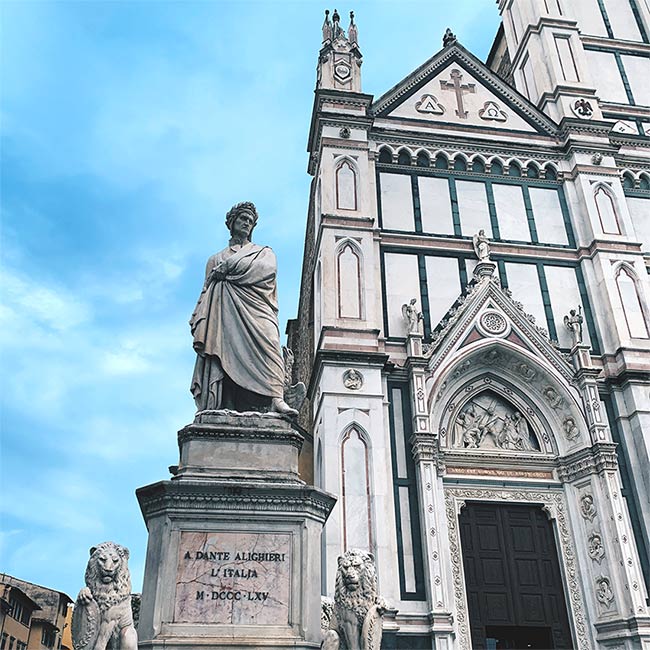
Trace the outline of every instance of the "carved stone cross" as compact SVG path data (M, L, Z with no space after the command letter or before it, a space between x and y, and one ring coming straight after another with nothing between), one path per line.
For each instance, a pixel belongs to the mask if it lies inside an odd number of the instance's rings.
M457 103L456 115L462 119L467 119L468 112L464 110L463 99L463 94L468 93L472 94L476 92L475 84L470 83L464 84L461 83L462 75L458 69L453 69L451 72L451 81L440 80L442 90L452 90L455 92Z

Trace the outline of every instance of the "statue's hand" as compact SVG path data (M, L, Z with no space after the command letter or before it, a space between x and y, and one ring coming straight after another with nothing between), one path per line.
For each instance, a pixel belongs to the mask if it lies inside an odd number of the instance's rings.
M93 595L88 587L84 587L79 592L77 600L80 604L85 606L89 604L93 601Z
M221 262L216 266L212 269L208 278L208 282L213 281L220 281L225 279L227 272L227 268L225 262Z

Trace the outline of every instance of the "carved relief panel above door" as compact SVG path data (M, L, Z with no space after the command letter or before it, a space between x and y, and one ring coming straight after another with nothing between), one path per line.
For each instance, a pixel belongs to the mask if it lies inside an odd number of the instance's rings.
M540 451L539 443L526 418L513 406L500 396L491 391L486 391L476 396L466 403L457 416L452 428L454 435L453 444L454 448L483 449L495 448L516 451Z

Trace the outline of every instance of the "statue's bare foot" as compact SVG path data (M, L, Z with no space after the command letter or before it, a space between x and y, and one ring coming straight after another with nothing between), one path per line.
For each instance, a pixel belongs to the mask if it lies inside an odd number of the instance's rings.
M293 417L298 416L298 411L292 408L281 398L273 398L271 404L271 411L286 415Z

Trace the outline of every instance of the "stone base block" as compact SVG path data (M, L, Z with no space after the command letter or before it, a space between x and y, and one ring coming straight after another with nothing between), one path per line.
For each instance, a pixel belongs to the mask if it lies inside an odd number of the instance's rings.
M149 534L139 626L140 650L166 650L211 647L237 649L320 648L320 534L336 498L299 480L297 472L297 456L302 438L292 423L280 418L213 413L204 421L196 421L179 432L181 459L174 478L138 489L137 495Z
M298 457L304 438L292 422L277 414L245 413L241 414L228 411L202 411L197 414L194 422L181 429L178 434L180 461L175 473L177 479L183 477L197 479L220 478L267 482L271 481L290 482L301 482L298 473Z

